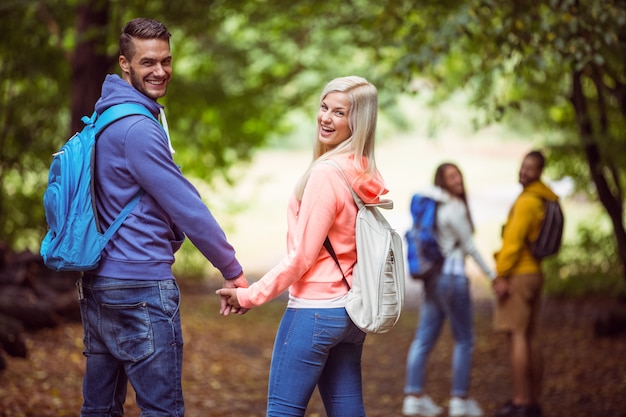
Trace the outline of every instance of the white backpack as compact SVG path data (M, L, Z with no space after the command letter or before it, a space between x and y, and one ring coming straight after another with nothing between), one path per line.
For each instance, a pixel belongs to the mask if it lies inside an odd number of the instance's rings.
M405 272L403 256L402 238L389 224L379 209L393 209L392 200L383 200L376 204L365 204L354 191L342 170L335 161L329 160L342 174L351 191L358 210L356 225L357 262L353 270L353 284L348 294L346 309L354 324L366 333L387 333L399 319L404 304L405 290ZM343 272L328 238L324 245L334 259L342 274Z

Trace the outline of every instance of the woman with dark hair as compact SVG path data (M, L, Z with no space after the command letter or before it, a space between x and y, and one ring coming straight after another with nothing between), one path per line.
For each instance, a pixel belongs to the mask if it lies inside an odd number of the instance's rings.
M427 359L439 336L445 319L449 320L455 342L452 364L452 385L448 412L450 416L481 416L483 413L477 402L468 396L470 382L471 364L474 343L472 307L469 284L465 271L465 259L467 255L472 256L485 274L492 279L497 275L485 262L474 245L472 237L474 227L468 204L462 173L456 165L451 163L443 163L436 170L433 187L422 193L437 201L436 233L438 245L445 258L441 274L424 288L424 298L420 312L420 322L408 353L404 403L403 404L403 415L437 416L443 412L424 391L424 378Z

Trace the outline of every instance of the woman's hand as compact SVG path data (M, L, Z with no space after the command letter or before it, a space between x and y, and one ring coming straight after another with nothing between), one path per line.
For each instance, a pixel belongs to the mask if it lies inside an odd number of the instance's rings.
M215 292L222 298L220 308L220 314L225 316L231 314L245 314L248 310L241 307L238 301L237 296L237 288L227 287L225 288L219 289Z

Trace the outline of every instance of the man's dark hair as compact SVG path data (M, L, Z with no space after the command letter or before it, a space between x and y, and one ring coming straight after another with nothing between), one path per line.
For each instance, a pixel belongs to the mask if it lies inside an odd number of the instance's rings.
M120 55L125 56L127 60L131 61L135 52L135 47L132 39L159 39L166 40L169 45L169 40L171 36L165 25L158 21L146 18L137 18L128 22L123 28L119 39Z
M533 150L526 155L526 157L531 157L537 160L539 165L539 170L542 172L545 165L545 158L542 152L538 150Z

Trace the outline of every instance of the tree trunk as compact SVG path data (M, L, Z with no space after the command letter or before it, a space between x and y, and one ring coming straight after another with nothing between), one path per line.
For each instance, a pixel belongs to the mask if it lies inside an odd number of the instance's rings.
M623 221L623 205L620 197L614 195L604 173L606 168L611 173L612 167L606 165L596 141L599 135L594 134L594 127L589 110L587 100L584 94L581 79L583 75L581 71L575 71L572 75L572 92L571 101L575 111L581 141L591 176L596 188L600 200L607 212L611 220L616 240L617 251L622 267L622 273L626 282L626 231Z
M23 328L22 327L21 322L7 315L0 313L0 348L4 349L10 356L23 358L27 356L26 344L22 335Z
M81 120L82 116L91 115L95 103L100 96L101 85L109 69L109 60L106 54L106 38L109 6L107 0L89 0L78 6L76 20L77 44L71 59L72 89L71 120L71 133L80 131L84 125Z
M55 272L45 267L41 256L27 251L19 253L13 253L0 244L0 370L4 369L5 365L2 355L3 350L11 356L26 357L27 349L22 333L27 330L32 331L48 327L54 327L64 321L80 321L80 312L75 283L80 276L79 272Z

